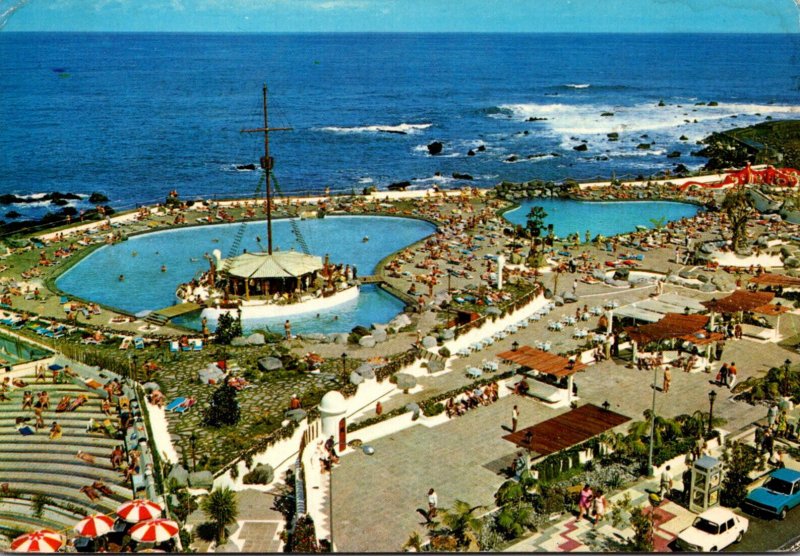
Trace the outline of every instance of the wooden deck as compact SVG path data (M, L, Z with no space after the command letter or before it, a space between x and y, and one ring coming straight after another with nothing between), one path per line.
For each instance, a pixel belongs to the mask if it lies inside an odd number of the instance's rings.
M592 404L586 404L568 412L535 425L504 436L503 439L507 440L524 449L529 449L540 456L545 456L571 447L582 443L604 432L630 420L630 418L612 411L601 408ZM532 434L532 439L530 443L526 443L525 439L529 430Z
M190 302L180 303L153 312L166 317L167 320L201 310L202 308L200 305Z

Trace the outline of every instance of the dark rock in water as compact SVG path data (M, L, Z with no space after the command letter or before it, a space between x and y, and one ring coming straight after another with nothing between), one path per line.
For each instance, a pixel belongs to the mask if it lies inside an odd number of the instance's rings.
M641 143L637 145L637 149L643 150L647 150L651 147L650 143Z
M666 155L668 159L669 158L679 158L681 155L682 154L678 151L672 151Z
M441 153L443 149L443 143L442 143L438 141L435 141L427 145L428 151L431 155L437 155Z
M674 168L674 173L687 173L688 169L685 165L681 164L677 164Z
M530 159L540 158L548 156L548 153L536 153L534 154L528 155L527 158Z
M12 211L14 210L10 211L4 215L8 218L13 219L19 218L22 215L16 211Z
M256 169L256 165L253 163L249 163L251 164L236 165L236 169L238 170L249 171L253 171Z
M476 154L474 150L470 149L467 154L467 156L475 156L475 154Z
M687 141L688 139L688 137L684 135L681 135L679 138L679 140L683 141Z
M617 132L612 132L607 134L607 139L608 137L609 141L617 141L619 138L619 133Z
M587 144L583 143L573 147L573 150L578 151L586 151L589 149L588 148Z
M530 117L525 120L527 122L543 121L545 121L549 118L541 117Z
M397 134L401 135L405 135L408 133L406 132L401 130L391 129L379 128L378 131L384 133Z
M109 198L105 195L101 193L97 192L93 192L90 196L88 202L94 204L99 204L108 202Z
M400 182L396 182L388 185L387 187L389 190L398 191L396 190L402 191L404 190L411 185L411 181L402 181Z
M648 138L649 136L648 134L644 134L639 137L641 138Z
M515 162L518 160L518 156L516 155L512 155L505 159L506 162Z
M558 153L554 152L551 152L550 155L554 157L561 157L562 155Z
M70 205L68 201L64 199L55 199L51 202L57 206L65 206Z
M716 101L711 101L707 103L707 106L714 107L714 106L718 106L718 102Z
M598 156L596 157L595 157L597 161L608 161L609 159L609 157L607 156Z
M526 130L521 133L526 136L529 135L530 131L528 130Z
M657 106L662 107L666 106L663 100L661 100L659 101Z
M477 151L480 152L484 152L486 149L485 145L482 144L477 147Z
M704 102L697 102L696 101L695 106L704 106L707 104Z
M452 175L453 178L459 180L472 180L475 178L469 174L464 174L456 172L453 172Z
M614 113L612 112L603 112L602 114L601 112L601 117L613 117L614 115Z

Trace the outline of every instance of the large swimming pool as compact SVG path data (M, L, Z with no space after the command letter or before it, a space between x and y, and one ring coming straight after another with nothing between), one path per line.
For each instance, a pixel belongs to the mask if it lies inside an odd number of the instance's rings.
M554 198L528 199L521 202L519 207L504 214L505 218L515 224L525 225L527 216L533 206L542 206L548 215L545 224L553 224L555 234L561 238L573 233L579 233L582 240L587 229L592 237L599 235L610 236L635 231L637 226L655 227L650 219L672 221L696 215L700 207L691 204L662 201L638 201L598 202Z
M160 309L176 303L175 291L179 283L188 281L209 267L203 255L217 249L226 257L241 224L237 223L170 230L136 236L117 244L101 247L58 278L56 284L64 292L131 312ZM434 225L418 219L369 216L330 216L323 219L295 220L311 252L321 256L328 253L333 262L355 265L360 276L372 274L380 260L392 253L426 237L435 231ZM404 303L379 288L365 286L358 299L327 311L317 319L315 314L292 317L293 332L323 332L348 331L357 324L366 325L390 320L402 310ZM273 249L301 249L287 219L273 222ZM266 224L262 222L248 223L240 249L261 251L258 241L266 239ZM245 325L251 329L279 323L281 331L283 319L248 321ZM179 322L196 327L198 320L190 318ZM167 271L160 271L163 264Z

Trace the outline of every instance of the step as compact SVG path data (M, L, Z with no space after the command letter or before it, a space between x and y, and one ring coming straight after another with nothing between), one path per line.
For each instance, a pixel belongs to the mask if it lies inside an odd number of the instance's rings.
M83 517L76 514L70 511L51 504L47 504L43 512L43 518L55 523L64 524L60 529L73 525ZM0 513L13 514L32 517L32 502L28 500L24 500L15 498L4 498L0 500ZM58 501L53 500L54 503Z
M92 506L91 502L87 496L79 490L82 486L89 485L93 482L82 479L71 483L65 481L53 482L39 481L27 479L24 473L13 473L4 478L12 490L37 494L41 493L52 498L67 499L71 498L78 501L85 500L85 505ZM95 506L116 508L123 502L132 498L132 493L129 488L125 494L110 484L109 486L115 494L111 496L103 496L95 502Z
M8 481L11 489L27 494L32 495L41 494L49 497L57 501L61 501L81 507L86 511L86 515L97 512L104 513L110 513L116 510L122 502L115 500L110 500L104 497L93 503L85 495L74 488L57 485L46 485L19 481L15 482ZM131 499L130 495L127 499Z
M51 460L44 460L40 459L35 462L31 460L0 460L0 478L4 478L7 473L30 473L33 478L36 474L55 475L61 473L74 477L80 477L90 481L101 480L111 485L122 484L122 475L109 467L108 469L96 466L84 465L76 457L74 461L55 458Z
M103 477L86 477L61 473L31 473L25 470L18 471L3 471L3 482L15 483L26 482L32 484L39 484L47 486L52 485L78 489L97 480L103 480ZM123 501L130 497L131 491L126 487L115 483L107 483L114 494L108 498L117 499Z
M38 435L27 436L23 436L15 432L13 435L0 433L0 446L2 446L3 450L14 445L19 446L26 446L31 449L37 447L46 450L50 447L65 446L83 450L94 447L99 448L105 447L109 450L122 443L122 441L100 437L90 437L83 431L80 435L70 436L65 434L58 440L49 440L45 432L41 431ZM37 436L43 440L40 441L30 439L37 437Z
M96 462L94 465L86 463L84 464L90 467L98 466L97 460L108 460L112 447L94 446L77 447L73 445L54 446L37 446L33 447L22 445L7 445L3 447L2 453L4 457L9 455L30 454L33 460L41 455L56 454L64 455L79 461L76 455L79 449L84 452L95 456Z

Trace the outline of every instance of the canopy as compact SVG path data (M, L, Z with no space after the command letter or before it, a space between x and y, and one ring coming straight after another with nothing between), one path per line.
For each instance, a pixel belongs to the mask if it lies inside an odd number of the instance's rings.
M655 323L633 327L626 327L625 330L632 339L638 343L643 345L650 342L654 342L668 339L679 338L699 332L705 329L710 317L703 315L690 314L668 313L662 319Z
M114 523L114 519L104 514L94 514L86 517L79 522L74 527L75 532L80 536L94 538L106 534L112 530Z
M690 312L703 312L707 310L705 306L699 301L693 298L680 295L674 292L670 292L658 296L657 300L664 303L677 307L679 309L669 312L683 312L687 306L690 310Z
M800 278L785 275L769 273L764 273L750 279L750 282L758 285L769 286L792 287L800 287Z
M578 362L572 362L567 358L527 346L521 346L515 351L507 351L499 353L498 357L504 360L519 364L542 373L553 375L559 377L568 376L586 368L585 364Z
M658 321L663 317L663 313L655 312L641 307L635 303L629 305L623 306L615 310L615 317L622 318L631 318L635 320L652 323Z
M65 539L61 534L47 529L41 529L18 537L12 542L10 547L12 551L19 552L55 552L64 545Z
M299 277L322 269L324 265L321 257L301 253L293 251L282 251L271 254L263 253L246 253L226 260L221 264L228 266L228 275L244 278L253 278L258 279Z
M129 523L135 523L146 520L160 517L162 513L163 509L158 503L145 499L135 499L124 503L117 509L117 515Z
M171 520L163 519L153 519L138 523L131 528L129 532L131 538L139 542L150 542L157 543L164 542L178 535L179 529L177 523Z
M762 306L752 309L752 312L766 315L771 316L778 316L785 313L790 311L792 309L779 303L776 304L766 304Z
M744 290L736 290L725 298L709 300L701 303L710 310L720 313L727 314L743 311L751 311L756 308L763 306L771 302L775 295L773 292L752 292Z

